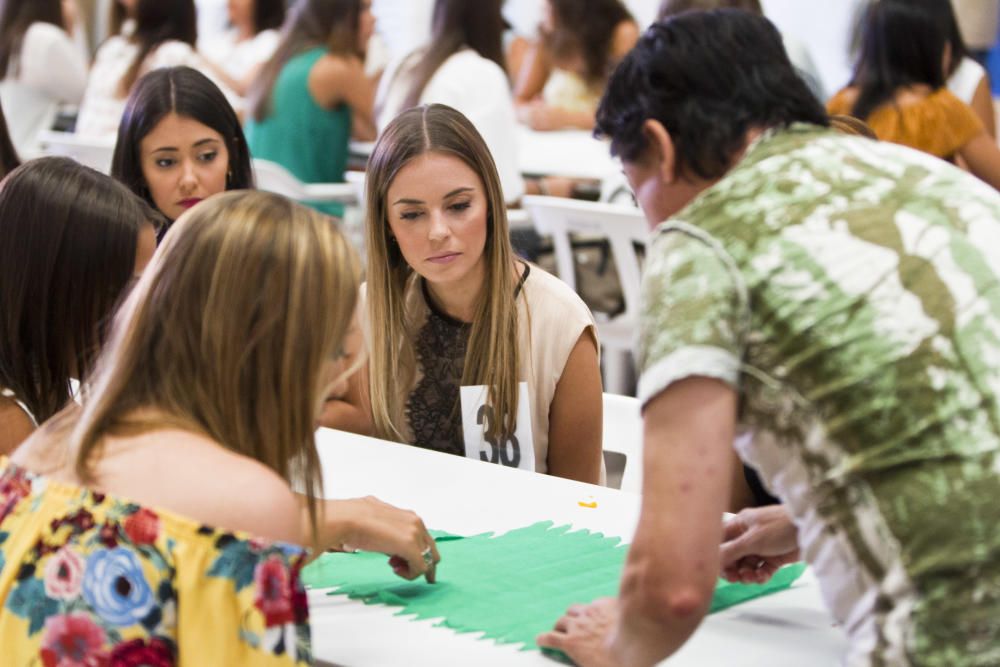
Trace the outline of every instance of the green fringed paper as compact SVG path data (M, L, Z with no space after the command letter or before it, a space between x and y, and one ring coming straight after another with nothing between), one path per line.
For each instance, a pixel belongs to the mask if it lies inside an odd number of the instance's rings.
M436 584L403 581L391 573L384 555L369 553L331 553L322 555L303 570L302 579L309 588L337 588L332 594L344 594L367 603L402 607L397 613L423 619L442 619L436 624L460 632L477 632L500 643L522 644L522 650L536 649L535 636L549 629L571 604L588 602L600 597L615 596L627 552L620 539L582 530L570 532L569 526L553 527L552 522L541 522L494 537L492 532L463 538L433 531L441 557ZM781 568L769 582L759 585L733 584L720 579L711 604L712 612L789 587L805 570L804 563Z

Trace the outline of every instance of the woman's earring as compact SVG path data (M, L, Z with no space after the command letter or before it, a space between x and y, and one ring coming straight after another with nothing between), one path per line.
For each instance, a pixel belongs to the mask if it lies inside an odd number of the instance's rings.
M232 183L232 171L233 170L229 169L226 174L226 189L228 190L230 187Z

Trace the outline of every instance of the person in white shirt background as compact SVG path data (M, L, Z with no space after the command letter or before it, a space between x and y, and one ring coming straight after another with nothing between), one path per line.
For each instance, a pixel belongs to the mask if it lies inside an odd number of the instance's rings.
M82 99L87 80L87 58L71 36L75 11L75 0L0 0L0 97L7 113L7 120L14 145L23 156L36 152L37 134L51 124L58 106L63 103L78 104Z
M196 12L193 0L137 0L135 11L135 30L130 36L118 35L110 37L98 50L87 85L76 126L77 134L89 137L110 137L115 134L130 90L142 74L157 68L185 65L198 69L211 77L207 63L194 49L197 37ZM239 105L238 97L225 86L216 81L234 107Z
M228 0L227 5L228 10L229 26L224 33L199 37L198 48L212 66L213 72L235 92L244 97L263 64L270 59L278 46L280 29L285 17L286 0Z
M421 104L438 103L450 106L462 112L476 127L485 140L496 163L507 204L517 202L524 193L524 183L518 167L514 138L517 125L512 95L505 70L502 40L504 23L501 11L502 0L482 0L475 4L460 0L436 0L432 22L432 39L427 45L389 64L382 76L375 103L377 127L381 131L402 110Z

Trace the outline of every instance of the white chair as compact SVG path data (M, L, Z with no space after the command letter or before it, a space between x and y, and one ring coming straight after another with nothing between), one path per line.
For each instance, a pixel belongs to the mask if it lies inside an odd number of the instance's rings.
M322 203L330 203L357 204L357 189L354 183L323 183L311 184L303 183L284 167L271 161L255 158L252 162L258 189L278 194L294 200Z
M624 394L628 392L628 360L634 346L638 328L640 285L640 268L635 246L645 247L649 237L649 227L641 212L634 207L543 196L525 196L523 206L529 213L539 233L551 236L555 253L558 276L576 291L576 283L571 234L583 234L607 238L616 266L624 300L624 310L615 316L598 322L598 331L603 349L605 389L612 393Z
M44 130L37 135L38 150L41 155L49 155L69 157L84 165L106 174L110 173L115 144L115 137L93 137L81 136L73 133Z
M609 480L615 479L617 471L614 459L606 454L615 453L624 456L624 465L621 475L620 490L641 494L642 486L642 454L643 428L640 401L635 398L605 393L603 397L603 434L602 443Z
M366 195L365 191L366 185L366 171L349 170L344 173L346 183L350 184L354 187L355 195L359 203L359 206L364 207Z

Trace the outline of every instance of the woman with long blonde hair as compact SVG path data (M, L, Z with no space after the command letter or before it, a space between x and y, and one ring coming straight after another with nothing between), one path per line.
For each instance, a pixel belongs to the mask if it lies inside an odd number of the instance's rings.
M601 387L595 326L589 310L566 284L515 256L510 244L503 196L495 164L481 136L464 115L444 105L428 105L405 111L387 126L374 148L367 170L367 245L369 262L363 314L371 343L367 373L353 376L346 401L333 401L324 414L324 423L485 461L597 483L601 476Z
M0 546L0 640L7 660L19 664L72 657L81 664L102 657L189 664L307 664L310 660L307 606L297 575L307 553L298 544L321 549L346 545L389 553L397 573L408 578L432 574L437 556L433 540L416 516L369 499L319 502L320 476L313 435L318 410L331 385L345 372L339 352L355 308L359 263L346 241L324 217L273 194L235 192L217 196L179 218L121 311L80 408L63 411L26 442L9 463L0 464L0 534L10 535Z

